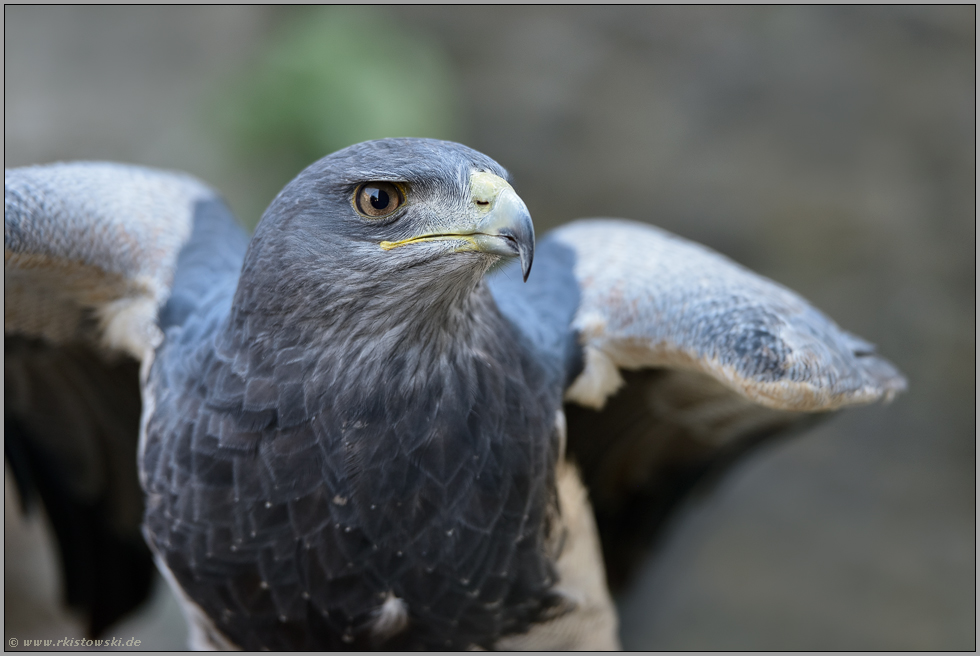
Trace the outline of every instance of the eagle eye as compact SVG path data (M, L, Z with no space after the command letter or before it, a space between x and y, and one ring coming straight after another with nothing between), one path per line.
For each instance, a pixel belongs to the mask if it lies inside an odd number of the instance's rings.
M358 212L364 216L371 218L380 218L391 214L404 203L404 195L399 187L390 182L377 181L364 183L357 188L354 195L354 205Z

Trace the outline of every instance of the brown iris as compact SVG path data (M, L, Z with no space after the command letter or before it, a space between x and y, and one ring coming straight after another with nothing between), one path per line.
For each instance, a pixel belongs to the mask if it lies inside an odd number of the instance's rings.
M362 215L372 218L378 218L386 216L392 213L405 202L402 192L394 183L380 181L365 183L359 186L354 195L354 203L356 208Z

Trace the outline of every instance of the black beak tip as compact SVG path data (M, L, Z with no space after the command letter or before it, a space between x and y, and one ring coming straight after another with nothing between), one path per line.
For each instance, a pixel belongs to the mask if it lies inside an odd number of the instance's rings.
M535 242L533 227L528 216L524 230L515 230L505 229L500 232L501 236L505 237L511 255L517 255L519 258L524 282L526 282L530 273L534 256Z
M520 254L520 258L523 277L523 281L527 282L531 269L533 261L533 251L526 253L523 249Z

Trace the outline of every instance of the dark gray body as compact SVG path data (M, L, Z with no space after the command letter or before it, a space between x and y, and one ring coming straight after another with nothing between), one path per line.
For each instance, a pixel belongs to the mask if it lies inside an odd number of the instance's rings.
M390 646L412 649L490 647L502 635L525 631L554 601L548 592L556 580L547 546L555 505L553 476L558 447L554 418L560 408L565 374L561 360L539 354L566 354L554 335L527 337L500 313L484 281L431 313L416 305L428 298L417 290L402 317L390 311L403 291L367 281L361 290L348 275L318 289L318 316L290 322L262 311L275 303L259 285L235 293L245 252L243 234L218 204L199 206L193 235L180 257L172 297L160 314L167 338L157 352L147 385L156 403L147 425L142 470L147 493L146 536L181 586L229 640L246 649L331 649ZM371 631L380 606L389 594L406 602L412 620L389 644ZM393 295L362 335L353 323L371 312L362 299L384 300Z

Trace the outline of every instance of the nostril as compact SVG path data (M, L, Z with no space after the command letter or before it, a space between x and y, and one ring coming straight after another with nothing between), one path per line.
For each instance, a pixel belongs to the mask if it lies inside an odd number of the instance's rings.
M490 204L490 202L489 201L481 200L476 200L475 203L479 206L485 206Z

